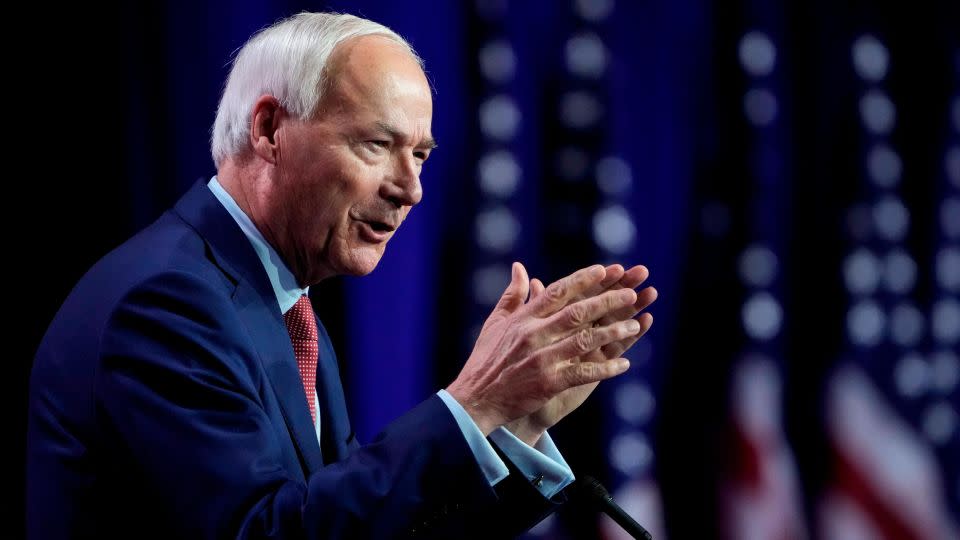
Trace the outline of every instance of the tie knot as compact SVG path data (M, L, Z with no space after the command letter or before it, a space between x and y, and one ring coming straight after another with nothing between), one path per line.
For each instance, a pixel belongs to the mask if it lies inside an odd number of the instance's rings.
M298 340L317 341L318 337L318 331L314 314L309 297L303 294L294 305L284 315L284 320L291 339Z

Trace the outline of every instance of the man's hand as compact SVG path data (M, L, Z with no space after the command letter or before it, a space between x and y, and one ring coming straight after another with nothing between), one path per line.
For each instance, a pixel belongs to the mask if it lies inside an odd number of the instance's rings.
M547 402L541 409L507 424L507 429L530 446L535 445L545 431L581 405L597 386L597 381L565 390ZM595 290L589 291L583 296L587 297L606 291L626 288L635 289L648 278L649 272L645 267L639 265L625 271L619 264L606 267L606 276ZM622 340L611 343L583 355L579 358L579 362L599 362L616 358L632 347L649 329L654 321L651 314L645 313L637 317L642 329L636 334ZM638 292L636 303L602 318L593 324L608 325L618 321L633 318L657 299L657 291L652 287L647 287ZM536 299L544 290L544 285L537 279L532 279L530 285L530 301Z
M482 328L474 349L464 368L447 390L465 409L485 436L496 428L542 410L549 402L569 389L590 385L622 373L629 367L629 361L617 356L590 356L594 351L606 349L609 353L631 345L643 330L643 323L621 314L633 311L640 299L632 287L611 287L612 283L606 283L607 269L598 265L580 270L543 288L542 284L535 280L536 296L526 301L531 288L526 271L520 263L513 263L511 282ZM574 408L589 394L589 389L581 400L576 392L548 410L535 416L531 425L541 425L553 418L557 420Z

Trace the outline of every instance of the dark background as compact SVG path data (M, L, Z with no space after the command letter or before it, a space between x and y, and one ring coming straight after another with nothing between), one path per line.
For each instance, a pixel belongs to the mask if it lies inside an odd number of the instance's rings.
M959 295L936 278L936 254L959 243L944 227L943 203L960 192L944 157L959 144L960 14L956 2L665 2L513 1L408 3L368 0L355 2L188 2L82 5L59 10L37 5L9 15L20 36L8 42L8 213L14 248L10 254L11 311L27 308L25 328L15 327L13 433L24 434L30 359L58 305L90 264L154 219L192 184L215 173L208 149L210 128L232 54L256 29L301 10L337 10L372 18L404 35L422 56L435 91L434 133L440 145L423 173L425 196L371 277L333 280L312 289L312 297L337 345L355 427L366 440L403 411L450 382L467 356L477 327L490 309L488 289L506 286L505 268L518 259L547 282L593 262L645 263L659 292L653 330L633 352L634 368L622 380L603 385L587 404L554 429L554 437L575 472L598 476L662 538L740 537L726 527L727 484L744 481L756 455L739 439L731 380L742 358L760 354L769 360L783 389L779 428L798 479L799 513L810 538L837 537L821 530L818 510L838 478L825 391L838 365L860 366L931 458L939 483L922 494L941 500L955 524L960 516L960 428L957 386L935 385L921 396L898 394L895 373L903 354L957 352L957 337L934 336L939 302ZM892 338L899 320L891 317L881 341L862 347L850 341L848 320L854 295L842 271L847 255L863 245L877 253L903 248L916 263L916 283L907 293L875 295L886 313L906 301L923 315L923 336L906 346ZM759 244L776 256L776 277L761 287L781 308L779 317L761 309L760 322L779 321L773 336L756 338L742 313L759 288L743 277L742 253ZM893 193L909 212L909 230L896 242L856 233L856 210ZM499 191L480 188L478 162L492 151L508 151L522 171L514 188ZM854 69L851 47L863 35L875 36L890 54L885 78L865 82ZM884 191L869 180L865 156L879 140L897 151L903 165L899 184ZM591 513L571 508L537 529L543 538L594 538L600 533ZM772 71L757 76L744 69L738 52L748 31L761 31L777 49ZM896 123L887 133L869 133L862 120L861 99L870 88L884 93L896 107ZM485 74L477 58L497 39L513 50L514 68L503 80ZM580 72L570 68L571 38L578 36L606 51L599 68L585 60ZM744 100L757 88L776 98L775 118L767 122L751 121ZM929 437L930 411L935 410L954 424L946 436ZM595 100L596 116L578 125L576 114L591 107L570 94ZM496 131L512 109L519 114L515 130ZM483 108L496 95L514 108ZM639 485L656 498L630 498ZM627 188L603 191L604 179Z

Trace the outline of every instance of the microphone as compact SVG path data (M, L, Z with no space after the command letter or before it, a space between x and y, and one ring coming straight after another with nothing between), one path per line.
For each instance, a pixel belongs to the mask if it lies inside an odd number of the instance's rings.
M577 494L585 498L589 502L610 517L635 539L652 540L650 533L646 530L619 506L615 502L605 487L597 480L590 476L578 477L574 484Z

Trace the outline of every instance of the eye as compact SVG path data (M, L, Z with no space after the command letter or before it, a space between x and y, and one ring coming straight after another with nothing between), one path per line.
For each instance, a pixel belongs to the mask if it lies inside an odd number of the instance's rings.
M386 140L367 140L367 146L373 151L378 151L388 149L390 145L390 142Z
M414 151L413 156L421 162L423 162L427 160L429 156L429 151L421 150L416 150L418 151Z

